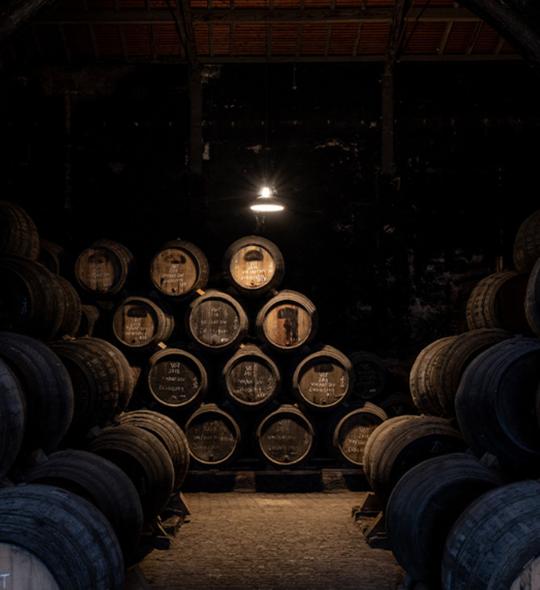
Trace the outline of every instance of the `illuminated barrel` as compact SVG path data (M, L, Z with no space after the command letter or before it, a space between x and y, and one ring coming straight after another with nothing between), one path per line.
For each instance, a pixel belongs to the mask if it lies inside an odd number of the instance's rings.
M263 294L279 286L284 276L284 261L282 253L274 243L264 238L257 236L248 236L235 241L227 250L224 257L224 270L229 280L235 288L243 294L255 296Z
M178 240L166 242L153 257L150 267L150 278L155 288L162 294L172 298L180 298L200 289L204 289L208 281L209 268L207 259L203 252L196 246L189 242Z
M281 292L266 302L257 315L256 326L259 337L274 349L281 351L295 351L311 341L315 334L317 327L317 313L315 305L305 296L295 291L286 290Z

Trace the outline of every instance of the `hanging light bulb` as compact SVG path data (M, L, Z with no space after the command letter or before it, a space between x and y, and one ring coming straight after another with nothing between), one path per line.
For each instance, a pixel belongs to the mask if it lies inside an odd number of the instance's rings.
M286 207L277 198L275 195L276 191L268 186L263 186L260 190L257 198L254 203L250 207L251 210L257 213L273 213L283 211Z

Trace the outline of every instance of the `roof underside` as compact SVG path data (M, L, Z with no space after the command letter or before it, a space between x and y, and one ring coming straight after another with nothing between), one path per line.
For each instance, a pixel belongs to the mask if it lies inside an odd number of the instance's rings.
M186 5L192 25L194 49L198 60L205 63L283 61L380 61L384 59L394 12L394 1L387 0L192 0ZM146 62L186 62L186 44L182 42L178 26L179 4L174 0L61 0L45 11L8 42L7 48L12 60L37 59L45 63ZM448 0L416 0L407 16L400 57L404 61L470 61L519 59L514 49L491 27L469 11Z

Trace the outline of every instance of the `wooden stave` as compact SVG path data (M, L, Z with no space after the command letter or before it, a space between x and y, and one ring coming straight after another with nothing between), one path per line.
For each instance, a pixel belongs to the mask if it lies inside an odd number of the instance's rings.
M221 466L233 461L238 452L241 441L241 431L239 426L235 419L216 405L217 404L203 404L190 416L186 422L184 430L188 443L191 459L203 466ZM203 459L195 454L193 450L193 446L190 440L190 428L194 422L202 416L214 414L219 417L230 426L233 433L233 437L234 445L227 455L216 461L211 461Z
M209 265L207 257L199 247L190 242L182 240L171 240L162 245L152 259L149 271L151 281L154 287L163 295L168 298L175 299L183 299L195 292L205 289L208 283L209 275ZM186 251L190 257L195 263L197 270L197 276L193 285L185 292L174 295L164 291L154 277L152 270L156 259L160 253L168 249L180 249Z
M31 218L24 209L13 203L2 200L0 200L0 219L3 212L5 221L4 230L8 229L2 237L5 239L0 240L0 256L16 256L33 260L37 260L39 253L39 237L36 226ZM10 226L15 226L15 231L10 230Z
M46 267L51 272L56 275L60 275L62 268L62 260L64 256L64 248L57 244L48 240L40 239L40 251L38 261Z
M8 364L0 359L0 389L1 393L0 402L0 478L5 477L17 459L23 444L26 424L26 407L24 395L21 385L14 372L10 369Z
M200 359L186 350L178 348L167 348L154 353L148 362L148 367L146 379L148 390L153 399L161 406L168 408L173 408L177 409L189 407L197 403L205 397L208 389L208 373L205 366ZM186 402L179 404L172 404L163 400L154 390L151 380L153 367L161 360L169 355L173 356L176 355L181 356L197 368L200 374L200 386L195 396Z
M279 287L283 279L285 271L285 265L283 256L276 244L267 239L260 236L251 235L240 238L231 244L227 249L223 258L223 267L225 275L230 284L240 293L247 296L254 297L263 295ZM273 260L275 267L275 272L271 279L265 285L255 288L247 288L236 281L231 271L231 263L233 258L238 251L251 245L261 247L269 253Z
M529 272L532 268L537 260L540 256L540 222L540 210L536 210L523 221L518 229L515 239L513 249L513 259L515 268L520 272Z
M64 297L65 305L64 314L61 325L58 331L58 335L67 335L73 337L77 335L81 323L82 311L82 306L80 298L77 292L69 281L60 276L56 276L56 281L60 284Z

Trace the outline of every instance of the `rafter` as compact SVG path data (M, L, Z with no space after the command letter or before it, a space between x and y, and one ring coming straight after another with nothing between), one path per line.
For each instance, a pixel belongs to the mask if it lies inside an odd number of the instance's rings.
M32 17L52 1L50 0L16 0L4 1L0 9L0 39L5 38L15 31L18 27Z

